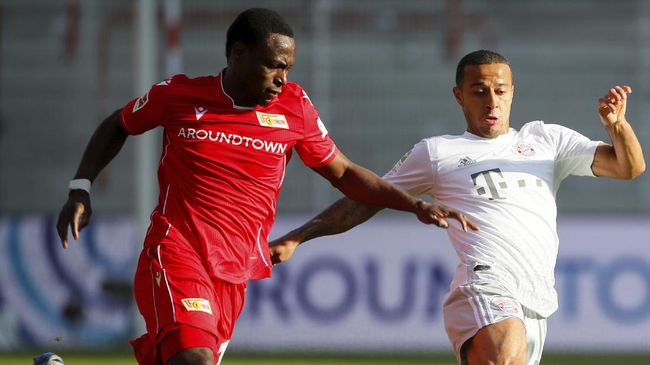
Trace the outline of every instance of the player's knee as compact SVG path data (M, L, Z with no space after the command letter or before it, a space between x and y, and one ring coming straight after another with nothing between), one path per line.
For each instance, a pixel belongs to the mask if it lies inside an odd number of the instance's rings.
M527 356L526 347L516 346L504 346L503 344L497 345L493 344L490 346L482 346L471 339L463 345L461 352L462 360L462 364L467 365L527 365Z
M183 350L179 352L170 358L167 365L215 365L214 355L212 349L205 347L199 347L197 348L192 348Z
M527 361L526 354L521 352L507 351L473 351L469 350L464 357L464 364L471 365L526 365Z
M520 356L523 354L514 354L502 353L492 358L487 360L484 364L495 365L526 365L527 361L526 360L526 356Z

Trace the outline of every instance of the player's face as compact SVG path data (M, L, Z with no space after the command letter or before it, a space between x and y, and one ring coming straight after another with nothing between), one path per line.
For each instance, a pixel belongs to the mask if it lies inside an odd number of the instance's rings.
M484 138L493 138L509 132L509 120L514 90L511 70L509 65L501 63L465 66L464 71L462 85L453 88L453 93L465 116L468 126L467 130L471 133Z
M282 92L282 87L286 84L289 70L293 66L295 59L295 43L293 38L278 34L271 34L263 44L252 46L241 46L233 62L229 64L229 69L235 69L238 75L240 90L240 100L236 100L239 105L246 106L259 105L266 106Z

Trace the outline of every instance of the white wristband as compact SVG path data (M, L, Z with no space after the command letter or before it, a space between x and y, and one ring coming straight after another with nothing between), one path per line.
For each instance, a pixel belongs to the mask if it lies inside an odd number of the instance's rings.
M87 192L88 193L90 193L91 185L91 181L88 179L74 179L69 182L69 187L68 185L69 190L83 190Z

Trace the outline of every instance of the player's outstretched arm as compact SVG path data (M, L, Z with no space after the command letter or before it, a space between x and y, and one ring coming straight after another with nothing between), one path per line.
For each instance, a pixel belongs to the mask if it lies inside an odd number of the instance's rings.
M628 97L632 90L629 86L616 86L607 91L606 95L598 100L598 114L611 139L612 145L604 144L597 147L592 168L595 175L623 179L632 179L642 174L645 170L645 163L642 148L630 124L625 117Z
M95 131L87 145L74 179L87 179L93 182L99 173L120 151L128 136L119 123L120 110L117 110L102 122ZM68 197L59 214L56 228L63 248L68 248L68 227L71 228L73 238L77 240L80 232L89 222L92 211L89 193L84 190L74 189L69 192Z
M342 233L368 220L383 208L372 206L344 197L340 199L303 225L279 238L270 242L271 259L273 264L281 263L288 260L293 254L298 245L318 237Z
M329 180L332 185L338 189L349 198L366 204L383 208L388 208L415 213L420 221L426 224L433 224L445 228L449 227L446 218L453 218L460 222L464 230L468 227L478 230L477 226L461 213L440 205L425 202L410 195L404 191L385 181L371 171L352 162L340 152L333 161L327 165L313 169Z
M468 227L478 231L478 227L463 214L441 205L428 203L414 197L385 181L370 171L349 161L343 154L339 153L335 160L327 166L315 169L320 174L327 178L332 184L344 193L348 197L339 200L321 213L302 226L278 239L271 242L271 258L273 263L279 263L289 259L299 244L320 236L332 235L344 232L366 221L383 208L389 208L411 212L415 213L421 222L447 228L448 224L447 219L451 218L459 221L465 231Z

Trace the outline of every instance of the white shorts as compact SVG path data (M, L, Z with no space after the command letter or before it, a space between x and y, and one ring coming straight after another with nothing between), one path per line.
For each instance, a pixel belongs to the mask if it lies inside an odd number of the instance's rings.
M505 294L496 286L480 285L469 283L458 287L448 294L444 301L443 308L445 327L459 364L466 364L463 354L461 353L462 345L474 336L479 329L488 325L513 317L519 318L525 324L528 351L527 360L527 365L537 365L540 361L547 330L546 318L540 316L535 312L523 306L513 298Z

